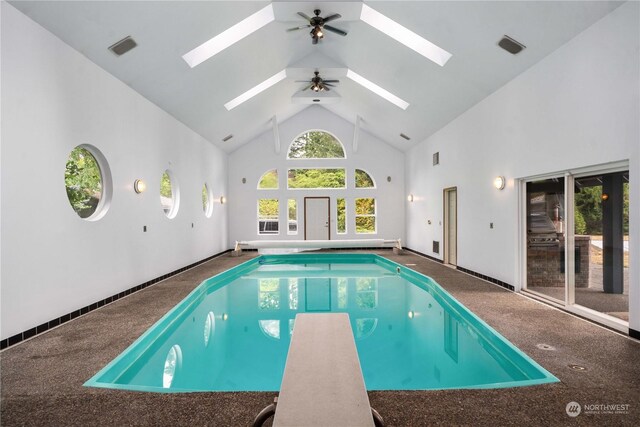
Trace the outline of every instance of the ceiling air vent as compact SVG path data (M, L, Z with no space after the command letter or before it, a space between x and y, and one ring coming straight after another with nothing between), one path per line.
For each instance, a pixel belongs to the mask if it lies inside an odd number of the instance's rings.
M222 139L223 142L227 142L228 141L232 138L234 137L232 136L234 135L230 134L228 135Z
M115 55L120 56L129 51L137 46L137 44L131 36L128 36L123 39L110 46L108 49L114 53Z
M401 133L400 136L406 140L410 140L410 137L406 135L403 133Z
M498 46L499 46L508 52L515 55L522 51L522 50L527 47L506 35L504 35L502 39L498 42Z

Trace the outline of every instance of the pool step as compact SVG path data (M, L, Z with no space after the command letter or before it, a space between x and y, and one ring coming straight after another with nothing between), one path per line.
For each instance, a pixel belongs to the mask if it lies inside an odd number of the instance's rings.
M301 313L296 316L295 327L288 353L282 384L275 411L275 417L273 425L278 427L299 426L374 426L374 419L365 387L348 313ZM380 425L382 419L376 419L376 425Z

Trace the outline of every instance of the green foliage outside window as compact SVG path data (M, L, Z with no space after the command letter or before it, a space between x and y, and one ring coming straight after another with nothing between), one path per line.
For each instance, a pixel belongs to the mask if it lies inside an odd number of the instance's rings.
M268 171L262 176L258 186L259 189L278 189L278 174L276 169L272 170Z
M336 202L337 202L337 231L340 235L346 233L346 202L344 198L338 198Z
M355 211L356 233L376 233L376 227L375 204L375 198L359 198L355 200L356 207Z
M355 188L374 188L375 186L372 177L366 172L360 169L355 169Z
M259 218L278 218L279 212L279 203L278 199L260 199L259 201L258 214Z
M602 235L602 223L603 219L602 204L602 186L599 185L590 187L584 187L575 193L575 233L579 235ZM628 236L629 230L629 183L623 183L623 233Z
M203 211L206 213L209 205L209 198L208 189L206 185L207 184L204 184L202 190L202 199Z
M319 131L311 131L304 133L294 140L289 149L288 158L292 159L303 158L311 159L322 158L345 158L344 150L340 142L331 135L325 132Z
M67 195L71 205L78 215L82 218L86 218L92 215L95 211L102 195L102 179L100 169L96 160L92 154L86 149L81 147L76 147L70 154L66 164L65 177L65 183Z
M170 178L169 173L165 171L162 176L161 181L161 185L160 192L161 196L170 199L172 199L172 187Z
M289 169L288 174L288 188L293 189L303 188L306 189L333 188L345 188L345 169L301 169Z

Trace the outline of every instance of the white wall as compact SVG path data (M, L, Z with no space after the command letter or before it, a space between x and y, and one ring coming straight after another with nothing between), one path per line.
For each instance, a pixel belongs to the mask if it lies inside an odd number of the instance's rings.
M234 151L229 157L229 231L230 245L237 240L282 239L304 239L304 196L329 196L331 200L331 239L378 238L391 239L404 238L404 154L365 132L360 133L357 152L353 152L354 125L319 106L312 106L278 125L282 151L276 155L273 132L266 132L251 142ZM303 132L311 129L325 130L337 137L345 147L346 159L328 159L312 160L302 159L286 160L289 144ZM347 189L287 190L287 169L293 167L344 167L347 171ZM257 202L258 198L277 198L280 202L280 235L274 236L257 234ZM375 197L377 205L377 234L356 234L354 220L354 200L359 197ZM287 235L286 202L290 197L298 200L298 236ZM336 235L336 198L347 198L347 234ZM275 168L279 170L279 190L256 190L262 173ZM354 172L356 168L364 169L375 179L376 189L355 189ZM246 184L242 184L242 178L246 178ZM389 175L392 182L386 181Z
M458 265L517 286L518 202L513 179L628 159L630 164L631 196L631 327L640 331L640 245L640 189L639 13L640 3L632 2L623 5L465 113L409 152L406 157L406 190L417 197L407 208L407 247L441 258L431 252L431 241L442 241L442 189L454 186L458 187ZM507 187L498 192L491 184L496 175L507 176ZM440 166L431 166L431 155L440 151ZM490 221L494 223L495 229L488 228Z
M6 3L2 1L2 130L1 186L2 210L1 335L3 339L149 280L227 249L226 205L215 204L212 219L203 215L201 196L202 185L206 181L216 196L227 193L226 155ZM65 192L64 179L65 164L70 151L79 144L92 144L100 150L109 162L113 179L113 199L109 210L102 219L92 222L80 219L70 206ZM160 177L166 168L171 168L180 185L181 203L176 218L168 219L160 208L159 193ZM147 181L148 190L139 196L133 192L132 185L137 177Z

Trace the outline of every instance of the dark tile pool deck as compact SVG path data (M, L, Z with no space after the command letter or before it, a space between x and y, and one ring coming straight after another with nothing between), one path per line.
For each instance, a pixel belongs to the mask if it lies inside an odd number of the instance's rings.
M468 425L640 425L640 343L535 301L411 253L399 255L384 250L376 252L402 264L415 264L412 268L432 277L456 298L527 354L560 379L560 383L507 389L424 391L383 391L369 392L371 404L384 418L387 426ZM204 279L257 255L247 252L239 257L222 256L101 308L0 353L1 397L0 425L93 426L113 425L188 426L248 426L261 409L273 401L274 392L159 394L83 387L83 383L121 352ZM573 419L566 414L566 405L574 400L582 406L582 413ZM626 413L612 413L601 405L628 405ZM553 351L537 348L538 343L556 347ZM581 365L585 370L576 372L570 365Z

